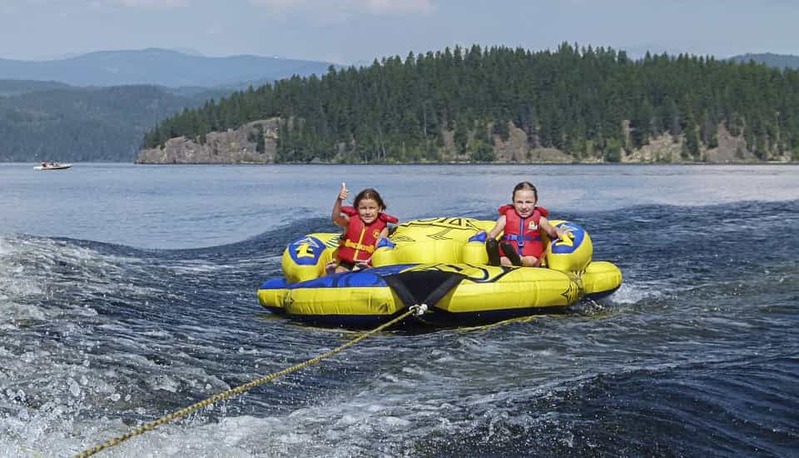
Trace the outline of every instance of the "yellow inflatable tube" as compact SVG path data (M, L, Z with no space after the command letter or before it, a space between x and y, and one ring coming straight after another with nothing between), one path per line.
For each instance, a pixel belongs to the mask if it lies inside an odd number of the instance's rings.
M285 277L266 281L258 291L259 302L268 310L311 322L349 326L369 325L386 321L416 303L427 303L435 312L419 319L445 325L456 325L489 322L561 309L586 296L598 298L610 294L621 285L622 275L618 267L608 261L593 261L593 243L588 233L580 226L568 221L551 219L551 223L569 235L551 244L547 237L546 268L506 267L488 266L485 248L486 231L493 227L494 222L460 217L443 217L409 221L394 228L388 239L381 242L372 257L373 268L347 273L325 276L324 265L334 258L340 233L316 233L303 236L292 242L284 252L281 261Z
M376 267L397 264L420 263L460 263L484 265L488 262L485 246L485 237L479 236L493 227L494 222L460 217L443 217L409 221L396 227L387 240L378 247L372 257L372 265ZM309 280L324 275L324 266L334 258L340 237L340 233L313 233L299 238L290 243L282 255L281 265L289 283ZM566 272L582 273L591 261L593 245L589 234L579 225L564 220L552 220L553 225L568 232L570 236L552 243L544 236L547 247L545 265L551 269Z

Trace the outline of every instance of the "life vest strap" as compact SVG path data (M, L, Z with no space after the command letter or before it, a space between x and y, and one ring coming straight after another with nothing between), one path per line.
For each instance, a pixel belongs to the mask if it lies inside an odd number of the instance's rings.
M540 235L538 236L527 236L515 234L507 234L502 237L506 240L517 241L517 242L530 241L540 241L541 239Z

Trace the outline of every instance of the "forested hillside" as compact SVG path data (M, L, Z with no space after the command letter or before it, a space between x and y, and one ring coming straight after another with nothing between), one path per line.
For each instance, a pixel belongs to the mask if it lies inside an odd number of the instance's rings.
M0 80L0 96L11 96L40 91L56 89L65 89L69 88L69 85L52 81L13 80Z
M276 161L288 162L317 160L346 162L441 161L456 156L478 161L493 161L497 145L519 129L525 133L530 148L551 148L568 153L575 161L598 159L617 162L625 153L645 146L653 139L668 136L681 145L683 160L700 161L705 150L716 147L720 130L742 140L741 154L753 154L761 161L786 153L799 160L799 72L693 56L648 55L636 62L620 51L603 48L584 48L563 44L555 51L534 52L522 49L472 47L383 59L366 68L332 69L323 77L293 78L240 93L163 121L145 136L144 145L149 148L161 146L170 138L183 136L203 144L207 132L230 130L257 119L279 118Z
M188 95L177 95L163 88L152 86L123 86L104 88L75 88L56 83L39 83L28 81L0 81L0 89L17 95L0 98L0 162L56 160L65 162L92 161L132 162L141 144L142 137L158 120L179 113L187 107L197 107L212 97L219 97L230 92L205 90Z

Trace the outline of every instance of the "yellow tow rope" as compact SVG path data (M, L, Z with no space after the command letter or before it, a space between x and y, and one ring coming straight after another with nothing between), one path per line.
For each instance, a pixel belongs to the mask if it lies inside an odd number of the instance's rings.
M142 425L125 434L109 440L75 455L76 458L83 458L91 456L101 451L117 445L127 440L152 430L157 427L177 419L222 400L238 395L255 387L274 380L279 377L287 375L335 355L377 333L399 322L413 314L421 315L427 310L427 306L424 304L411 306L408 311L386 323L372 330L362 334L354 339L332 350L301 363L222 392L190 406L162 417L156 420Z

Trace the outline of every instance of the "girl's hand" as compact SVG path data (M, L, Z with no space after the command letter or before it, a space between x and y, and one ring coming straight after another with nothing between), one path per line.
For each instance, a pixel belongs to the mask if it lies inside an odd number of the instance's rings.
M569 231L556 231L556 235L557 237L552 241L561 241L572 240L573 238L573 234Z
M343 201L348 197L349 193L348 188L347 190L345 182L342 182L341 188L338 197L339 200Z

